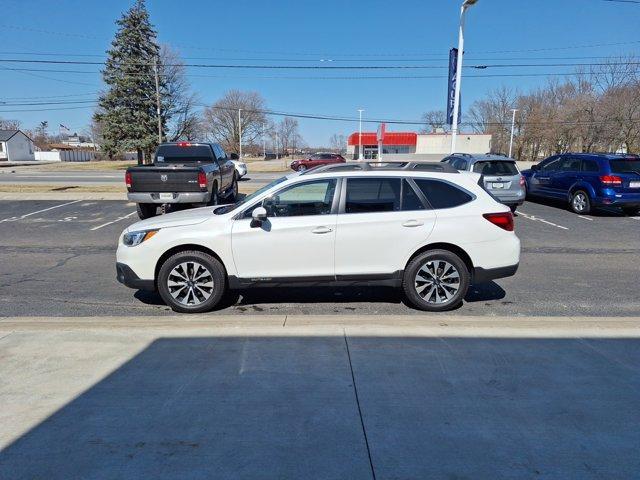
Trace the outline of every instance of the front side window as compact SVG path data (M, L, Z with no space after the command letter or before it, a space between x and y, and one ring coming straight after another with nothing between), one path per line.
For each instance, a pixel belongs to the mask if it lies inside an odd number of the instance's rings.
M547 172L549 172L554 171L558 169L560 165L560 159L558 158L553 160L552 160L540 166L540 171Z
M429 179L416 179L414 180L433 208L438 209L453 208L467 203L473 199L471 195L465 191L451 184L439 180Z
M336 179L324 179L295 185L284 189L265 199L263 205L267 211L267 216L272 217L284 217L318 215L325 215L331 213L332 205L336 187Z
M345 213L362 213L399 211L401 200L401 178L358 178L347 180L347 190L345 206Z
M580 159L572 158L573 157L568 157L561 161L560 165L559 170L565 172L575 172L580 171L581 162Z

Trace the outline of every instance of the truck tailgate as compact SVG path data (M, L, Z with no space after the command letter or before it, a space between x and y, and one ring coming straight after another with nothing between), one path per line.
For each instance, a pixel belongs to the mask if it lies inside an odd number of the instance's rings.
M159 168L153 167L141 167L139 168L130 169L132 184L130 192L197 192L201 191L198 182L198 174L200 170L196 168L190 169Z

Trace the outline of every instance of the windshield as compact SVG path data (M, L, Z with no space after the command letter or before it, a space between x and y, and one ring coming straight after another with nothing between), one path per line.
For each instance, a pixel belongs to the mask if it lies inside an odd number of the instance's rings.
M610 160L611 172L614 173L635 173L640 175L640 159L632 158L627 158L623 159Z
M214 160L212 149L207 145L191 145L187 146L171 145L165 145L159 147L156 153L155 161L158 162L168 162L166 163L177 162L181 163L188 162L210 162Z
M485 175L518 175L519 173L516 166L514 162L504 161L482 161L474 164L473 171L480 174Z
M248 195L241 201L234 204L224 206L215 210L214 213L218 215L227 213L245 204L250 203L254 199L273 187L287 180L289 177L285 176L273 181L252 193Z

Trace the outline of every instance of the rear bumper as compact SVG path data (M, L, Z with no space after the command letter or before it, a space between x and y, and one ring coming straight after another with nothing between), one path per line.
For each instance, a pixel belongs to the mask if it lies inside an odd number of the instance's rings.
M640 195L636 194L631 194L627 195L623 194L620 196L614 196L596 197L594 200L594 204L597 206L603 206L626 207L640 207Z
M128 265L121 263L116 263L116 279L121 283L130 288L142 290L155 290L155 280L146 280L140 279Z
M518 270L519 264L502 267L486 269L479 267L474 268L472 283L484 283L496 279L508 277L515 275L516 271Z
M160 193L140 193L130 192L126 194L129 201L137 203L154 203L158 204L175 203L205 203L210 200L210 196L209 192L182 192L172 193L173 198L169 199L160 199Z

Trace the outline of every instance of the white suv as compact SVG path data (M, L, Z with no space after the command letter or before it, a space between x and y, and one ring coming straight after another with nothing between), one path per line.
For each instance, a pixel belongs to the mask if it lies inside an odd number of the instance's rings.
M513 231L513 218L509 208L497 202L478 183L480 176L472 173L460 173L447 164L409 162L380 164L355 162L319 167L301 174L295 173L275 181L235 204L182 211L138 222L126 229L121 236L117 252L117 280L131 288L157 289L168 306L179 312L203 312L213 309L227 290L289 284L336 285L365 283L402 287L409 302L419 309L434 311L448 310L461 304L470 284L513 275L519 264L520 242Z

